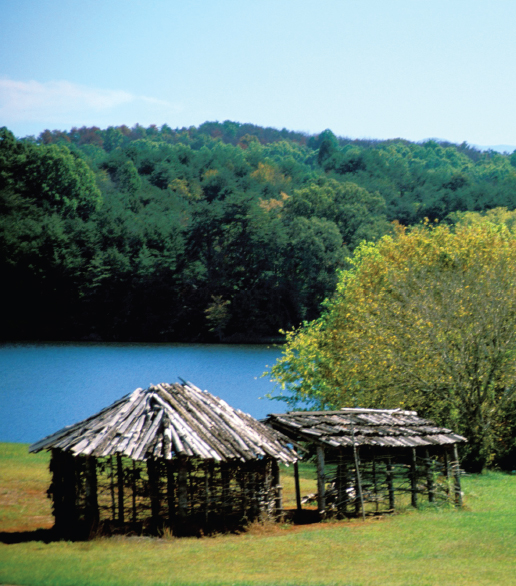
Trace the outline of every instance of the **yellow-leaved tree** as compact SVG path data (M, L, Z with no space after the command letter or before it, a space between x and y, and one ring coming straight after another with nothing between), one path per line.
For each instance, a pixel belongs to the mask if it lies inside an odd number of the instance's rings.
M349 270L341 272L336 293L326 304L322 317L288 333L284 354L271 369L271 375L281 386L286 402L319 409L347 407L412 409L467 436L469 441L464 457L464 466L475 472L514 451L516 382L516 236L512 229L514 214L509 211L487 216L457 215L455 226L425 224L409 229L398 227L395 236L385 236L376 243L364 243L356 249Z

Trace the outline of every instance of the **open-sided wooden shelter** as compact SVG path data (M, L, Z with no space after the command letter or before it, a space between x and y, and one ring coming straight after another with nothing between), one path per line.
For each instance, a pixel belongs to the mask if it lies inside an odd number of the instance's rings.
M410 503L416 508L419 495L426 495L430 503L443 499L452 499L459 507L462 503L457 445L467 439L420 417L414 411L367 409L342 409L338 411L298 412L268 415L267 424L289 437L295 445L307 452L316 452L318 485L317 502L320 515L336 514L341 516L369 512L394 511L396 496L410 495ZM296 478L297 508L301 511L301 498L296 464Z
M174 533L184 533L229 527L265 515L274 515L281 507L281 489L279 481L279 462L294 463L298 457L283 435L207 392L199 389L190 383L154 385L145 390L138 389L91 417L61 430L32 445L30 451L51 450L52 483L48 494L52 497L56 532L69 537L89 534L100 525L119 531L156 531L169 526Z

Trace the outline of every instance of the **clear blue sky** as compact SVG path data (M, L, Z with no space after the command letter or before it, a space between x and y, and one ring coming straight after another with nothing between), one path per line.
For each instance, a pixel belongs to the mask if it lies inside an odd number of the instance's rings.
M433 137L479 145L516 144L516 0L28 0L0 0L0 122L19 136L38 134L45 129L68 129L73 126L146 125L168 123L172 128L199 124L207 120L231 120L315 133L330 127L337 135L355 137L423 139Z

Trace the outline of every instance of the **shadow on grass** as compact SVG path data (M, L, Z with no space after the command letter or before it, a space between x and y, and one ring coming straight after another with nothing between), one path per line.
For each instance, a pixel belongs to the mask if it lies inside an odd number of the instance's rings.
M24 543L32 541L38 541L48 543L62 540L62 538L57 534L53 528L49 529L39 529L30 531L10 532L0 532L0 543L9 544L13 544Z

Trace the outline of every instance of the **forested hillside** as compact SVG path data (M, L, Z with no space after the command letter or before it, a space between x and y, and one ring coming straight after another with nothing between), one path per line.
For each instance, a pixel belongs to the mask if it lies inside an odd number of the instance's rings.
M0 129L0 275L4 296L2 339L189 341L258 341L277 336L280 328L290 328L319 315L321 301L334 291L338 269L345 267L348 254L364 239L373 240L390 231L394 220L409 226L427 218L446 222L451 211L482 211L499 206L516 208L516 154L482 153L468 146L429 141L417 144L402 140L356 141L336 137L329 129L317 136L225 121L183 129L148 127L73 128L70 132L46 131L37 138L16 139L7 128Z

